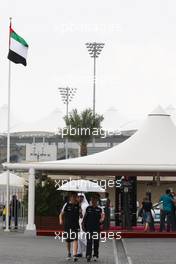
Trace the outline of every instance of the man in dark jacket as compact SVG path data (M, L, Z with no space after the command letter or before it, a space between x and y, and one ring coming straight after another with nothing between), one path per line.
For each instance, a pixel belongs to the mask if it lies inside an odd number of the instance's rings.
M99 249L100 229L100 225L104 220L104 214L102 210L98 205L98 196L96 195L94 195L91 200L91 205L87 207L83 222L83 227L84 231L87 233L87 248L86 252L87 262L90 262L92 257L92 246L94 246L94 253L93 258L96 262L99 256Z
M79 225L79 218L82 217L81 209L79 204L78 201L78 197L76 193L71 193L70 197L69 202L65 203L64 207L62 209L60 216L60 224L63 225L64 223L64 233L66 236L67 249L68 253L67 259L68 261L71 257L71 242L73 242L73 259L75 263L78 259L77 257L78 243L78 233L80 228Z
M12 210L11 214L12 212L12 216L14 219L15 229L18 229L18 219L19 215L20 203L18 200L16 195L14 195L12 196L12 200L11 204L12 206Z

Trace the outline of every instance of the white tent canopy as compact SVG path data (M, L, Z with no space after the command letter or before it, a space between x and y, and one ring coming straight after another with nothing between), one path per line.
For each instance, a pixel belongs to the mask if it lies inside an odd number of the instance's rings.
M11 169L29 170L28 216L28 222L26 230L35 234L36 234L35 217L35 170L48 171L53 171L59 173L75 174L84 175L87 173L90 175L119 175L123 176L130 175L138 176L156 173L162 174L166 173L167 176L171 176L176 175L176 129L169 115L159 106L156 110L149 114L143 125L136 133L124 142L114 147L102 152L84 157L77 158L61 161L45 162L9 164L3 164L4 167ZM145 174L141 174L142 171Z
M118 110L116 108L112 107L111 107L103 114L104 118L104 121L103 119L102 125L103 129L110 131L112 131L121 130L121 126L122 126L129 122L130 120ZM113 121L116 120L115 122Z
M176 171L176 128L169 115L159 106L147 117L143 125L136 133L123 143L107 150L91 155L62 161L44 162L13 164L5 164L3 165L11 169L28 169L32 167L37 170L48 170L67 171L65 172L74 171L143 171L164 171L169 172Z
M4 105L0 107L0 134L8 133L7 132L7 126L8 110L8 106L6 105ZM14 127L19 126L20 122L21 123L19 119L15 116L12 113L11 118L11 124L10 128L12 132L14 128Z
M9 185L13 187L23 187L24 185L24 179L16 175L17 174L10 173L9 181ZM0 186L6 186L7 182L7 172L4 172L0 174Z
M42 132L58 133L58 130L59 128L64 126L63 115L62 111L60 109L56 109L53 111L47 116L39 120L29 123L22 123L15 126L11 129L13 133L36 132Z

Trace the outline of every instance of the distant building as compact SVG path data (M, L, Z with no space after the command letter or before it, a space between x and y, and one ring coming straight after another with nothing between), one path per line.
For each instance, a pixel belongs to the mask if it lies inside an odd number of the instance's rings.
M65 159L65 143L64 139L57 135L53 133L43 132L25 132L23 133L13 133L11 136L11 162L36 161L47 161ZM97 138L95 144L94 148L90 142L88 145L88 155L102 151L122 142L127 139L129 135L121 135L117 136L103 138ZM6 160L7 143L7 139L6 135L0 135L0 163L5 162ZM80 152L80 147L78 143L74 142L68 142L69 156L71 158L78 157Z

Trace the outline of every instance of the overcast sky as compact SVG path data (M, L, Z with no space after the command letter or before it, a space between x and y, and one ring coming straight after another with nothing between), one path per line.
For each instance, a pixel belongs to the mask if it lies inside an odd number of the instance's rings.
M77 95L69 107L82 109L86 107L92 107L92 81L93 61L89 56L85 46L85 42L92 41L104 42L105 46L97 62L97 85L96 108L98 112L103 112L112 105L128 116L142 116L149 112L159 104L165 107L170 104L176 105L176 0L170 0L98 0L91 0L87 1L81 0L53 0L49 1L35 0L7 0L1 1L0 8L0 87L1 91L0 98L0 106L7 103L8 59L7 61L9 16L13 16L13 29L29 43L28 67L12 64L12 111L23 121L32 121L47 115L55 108L64 109L57 88L61 86L77 87Z

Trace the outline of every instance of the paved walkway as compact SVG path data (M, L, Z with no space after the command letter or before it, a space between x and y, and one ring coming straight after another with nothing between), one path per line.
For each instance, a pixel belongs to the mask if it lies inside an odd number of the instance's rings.
M65 258L66 251L65 248L65 243L63 243L57 239L55 241L54 237L35 237L37 238L23 236L25 234L15 233L8 233L0 232L0 264L62 264L73 263L73 261L66 261ZM124 239L124 245L126 250L127 256L131 258L132 264L176 264L176 239ZM100 258L98 263L103 264L115 264L114 257L114 251L112 239L104 243L100 242ZM120 247L117 247L117 253L120 257L121 251ZM80 259L78 263L87 263L85 259Z
M58 240L55 240L54 237L38 237L34 238L30 237L25 237L24 234L0 233L0 264L59 264L74 263L71 261L65 261L65 244ZM98 263L105 264L114 264L114 258L113 245L112 241L109 241L105 243L100 242L100 259ZM84 259L80 259L78 263L88 263Z
M169 239L171 238L163 239L156 239L158 238L153 239L149 239L145 238L147 239L125 239L124 242L127 254L131 259L133 264L176 264L176 239Z

